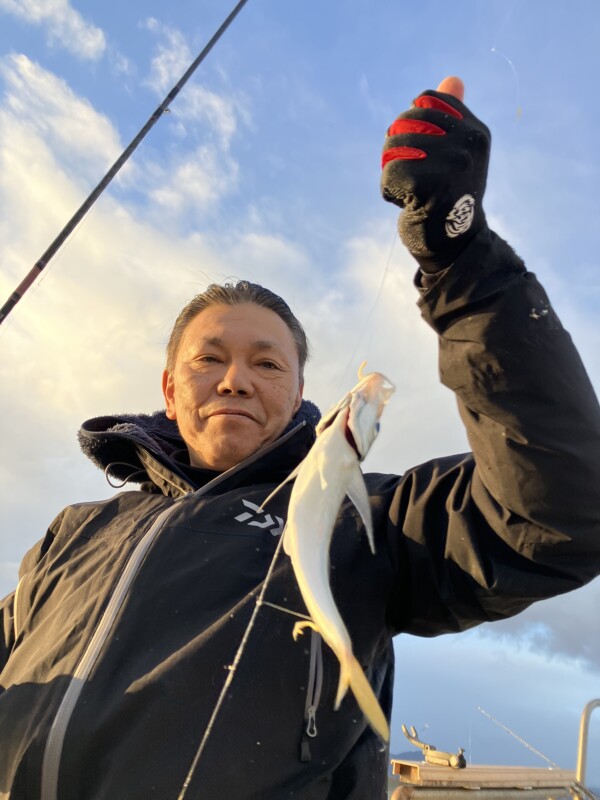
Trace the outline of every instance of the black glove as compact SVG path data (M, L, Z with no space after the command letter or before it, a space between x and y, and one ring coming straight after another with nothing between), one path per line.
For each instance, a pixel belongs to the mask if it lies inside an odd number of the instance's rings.
M398 229L402 241L417 260L423 272L434 273L451 265L469 242L486 223L482 203L486 183L491 136L489 130L453 95L428 90L415 99L413 108L399 116L388 131L383 150L381 187L383 198L405 209L399 218Z

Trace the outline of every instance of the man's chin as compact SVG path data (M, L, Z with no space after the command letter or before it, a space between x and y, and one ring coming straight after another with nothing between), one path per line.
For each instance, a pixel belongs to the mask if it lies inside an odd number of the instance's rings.
M237 465L256 452L263 446L263 442L246 442L243 444L228 445L219 447L203 448L201 452L192 452L190 448L190 460L193 466L214 470L219 472L223 472Z
M267 430L254 421L240 416L239 422L231 421L225 425L211 425L211 429L206 429L199 434L196 441L188 442L188 450L190 454L191 465L222 472L235 466L267 445L275 441L281 434L285 426L278 428L275 432ZM215 421L211 417L211 424Z

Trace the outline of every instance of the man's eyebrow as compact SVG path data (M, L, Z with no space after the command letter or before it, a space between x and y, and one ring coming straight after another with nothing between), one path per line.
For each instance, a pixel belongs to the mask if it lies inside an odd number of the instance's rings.
M282 346L275 341L264 339L250 340L251 347L257 350L271 350L282 351ZM220 336L204 336L200 338L199 343L204 346L211 346L224 348L226 345L225 341Z
M282 350L281 346L275 341L258 339L259 340L254 340L250 343L255 349L262 350Z
M222 338L215 336L202 336L199 340L199 344L204 345L220 347L224 347L224 342Z

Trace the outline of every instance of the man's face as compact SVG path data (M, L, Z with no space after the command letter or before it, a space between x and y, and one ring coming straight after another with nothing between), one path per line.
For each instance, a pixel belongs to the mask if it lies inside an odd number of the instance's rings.
M163 390L168 418L176 421L189 452L192 465L221 471L228 469L278 437L283 431L301 404L302 388L299 379L299 363L294 339L288 327L276 313L252 302L232 306L222 305L210 306L198 314L187 326L181 340L173 373L163 372Z

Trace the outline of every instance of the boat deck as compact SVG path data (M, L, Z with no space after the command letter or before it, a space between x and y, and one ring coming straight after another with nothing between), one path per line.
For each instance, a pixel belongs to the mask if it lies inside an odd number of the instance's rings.
M470 798L481 800L508 800L516 797L522 800L571 800L579 796L574 788L576 784L575 772L571 770L490 765L471 765L463 769L456 769L416 761L392 760L392 774L399 777L399 784L391 796L392 800L464 800Z

